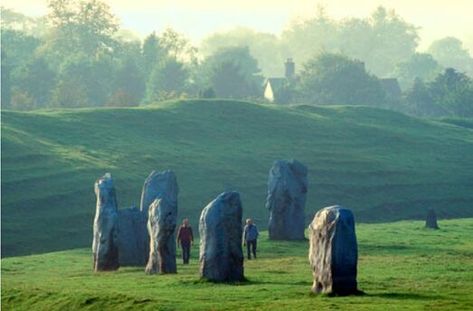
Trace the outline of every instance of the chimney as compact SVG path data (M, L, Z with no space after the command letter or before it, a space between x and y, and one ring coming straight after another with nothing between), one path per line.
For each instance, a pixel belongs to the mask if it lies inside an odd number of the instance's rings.
M285 77L288 79L293 79L295 76L295 64L292 59L293 58L288 58L285 63Z

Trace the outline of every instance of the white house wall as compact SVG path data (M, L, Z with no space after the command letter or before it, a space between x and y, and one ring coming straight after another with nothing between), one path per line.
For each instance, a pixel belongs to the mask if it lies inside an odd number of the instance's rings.
M264 93L264 98L265 98L271 102L274 102L275 98L274 97L274 93L271 86L270 82L269 81L266 85Z

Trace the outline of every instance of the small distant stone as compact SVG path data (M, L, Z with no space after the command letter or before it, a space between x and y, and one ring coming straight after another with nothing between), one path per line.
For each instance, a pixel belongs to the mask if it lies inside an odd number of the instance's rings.
M426 228L435 229L439 229L437 221L437 216L434 209L429 209L427 214L425 226Z
M349 295L362 293L357 288L357 262L358 256L357 241L355 231L355 224L353 214L349 209L338 206L331 206L318 211L309 227L310 242L309 259L313 274L313 281L312 292L333 295Z

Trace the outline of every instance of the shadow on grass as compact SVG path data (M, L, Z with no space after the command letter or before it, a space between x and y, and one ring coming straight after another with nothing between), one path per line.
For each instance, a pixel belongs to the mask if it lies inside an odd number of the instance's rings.
M207 284L235 286L240 286L263 285L286 285L290 286L299 285L307 286L310 289L312 282L303 281L293 282L271 281L253 280L246 278L241 281L214 281L203 278L192 280L183 280L179 281L180 284L187 285L202 285Z
M256 280L247 280L246 285L290 285L288 286L297 285L301 285L306 286L310 289L311 285L312 287L312 282L307 281L287 282L280 281L276 281L268 280L270 281Z
M247 278L244 277L243 280L239 281L229 281L223 280L219 281L215 280L211 280L206 278L200 277L200 278L193 280L184 281L180 281L181 284L192 284L196 285L209 284L222 285L237 286L250 285L250 283Z
M367 297L375 297L388 299L405 300L403 299L412 300L428 300L433 298L428 296L412 293L394 293L388 292L390 293L383 293L373 294L365 293L366 298Z
M340 297L354 297L375 298L380 298L398 300L427 300L432 299L432 297L411 293L396 293L392 292L386 293L380 293L372 294L362 291L358 290L357 292L348 294L327 294L319 293L319 294L311 292L309 294L310 296L330 299Z
M418 248L410 246L404 245L397 245L393 244L385 245L377 244L379 245L368 244L364 244L360 243L358 247L362 250L366 252L383 251L397 251L414 250L418 250Z

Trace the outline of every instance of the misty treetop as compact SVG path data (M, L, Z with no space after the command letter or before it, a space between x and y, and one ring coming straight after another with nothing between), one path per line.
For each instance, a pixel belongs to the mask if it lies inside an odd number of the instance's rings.
M459 72L452 68L448 68L444 72L440 74L431 82L426 83L419 79L416 80L412 88L406 93L406 101L408 112L422 116L446 116L473 117L473 82L466 74Z
M385 100L386 95L382 87L378 78L366 72L364 63L360 61L350 59L340 54L335 54L323 53L306 63L300 74L300 91L303 102L318 104L334 104L357 105L365 105L380 106Z
M256 98L261 97L263 78L260 73L257 60L250 54L248 47L229 47L219 49L213 54L206 58L201 67L202 76L208 79L204 82L214 89L216 96L220 97L239 98Z
M129 31L120 28L120 23L107 4L100 0L48 0L48 15L35 19L2 7L2 41L2 108L25 110L52 107L70 107L135 106L171 98L188 97L224 97L263 100L265 81L284 81L284 61L289 57L296 63L296 76L283 84L279 103L343 104L369 105L388 108L423 116L453 115L472 116L472 91L473 59L460 40L450 37L434 41L426 52L418 53L419 29L391 10L379 6L367 18L349 18L338 20L331 18L321 6L313 17L291 22L279 36L240 27L229 31L211 34L203 40L198 49L183 35L170 28L151 33L142 40ZM386 81L395 87L398 82L404 93L402 97L390 95Z

